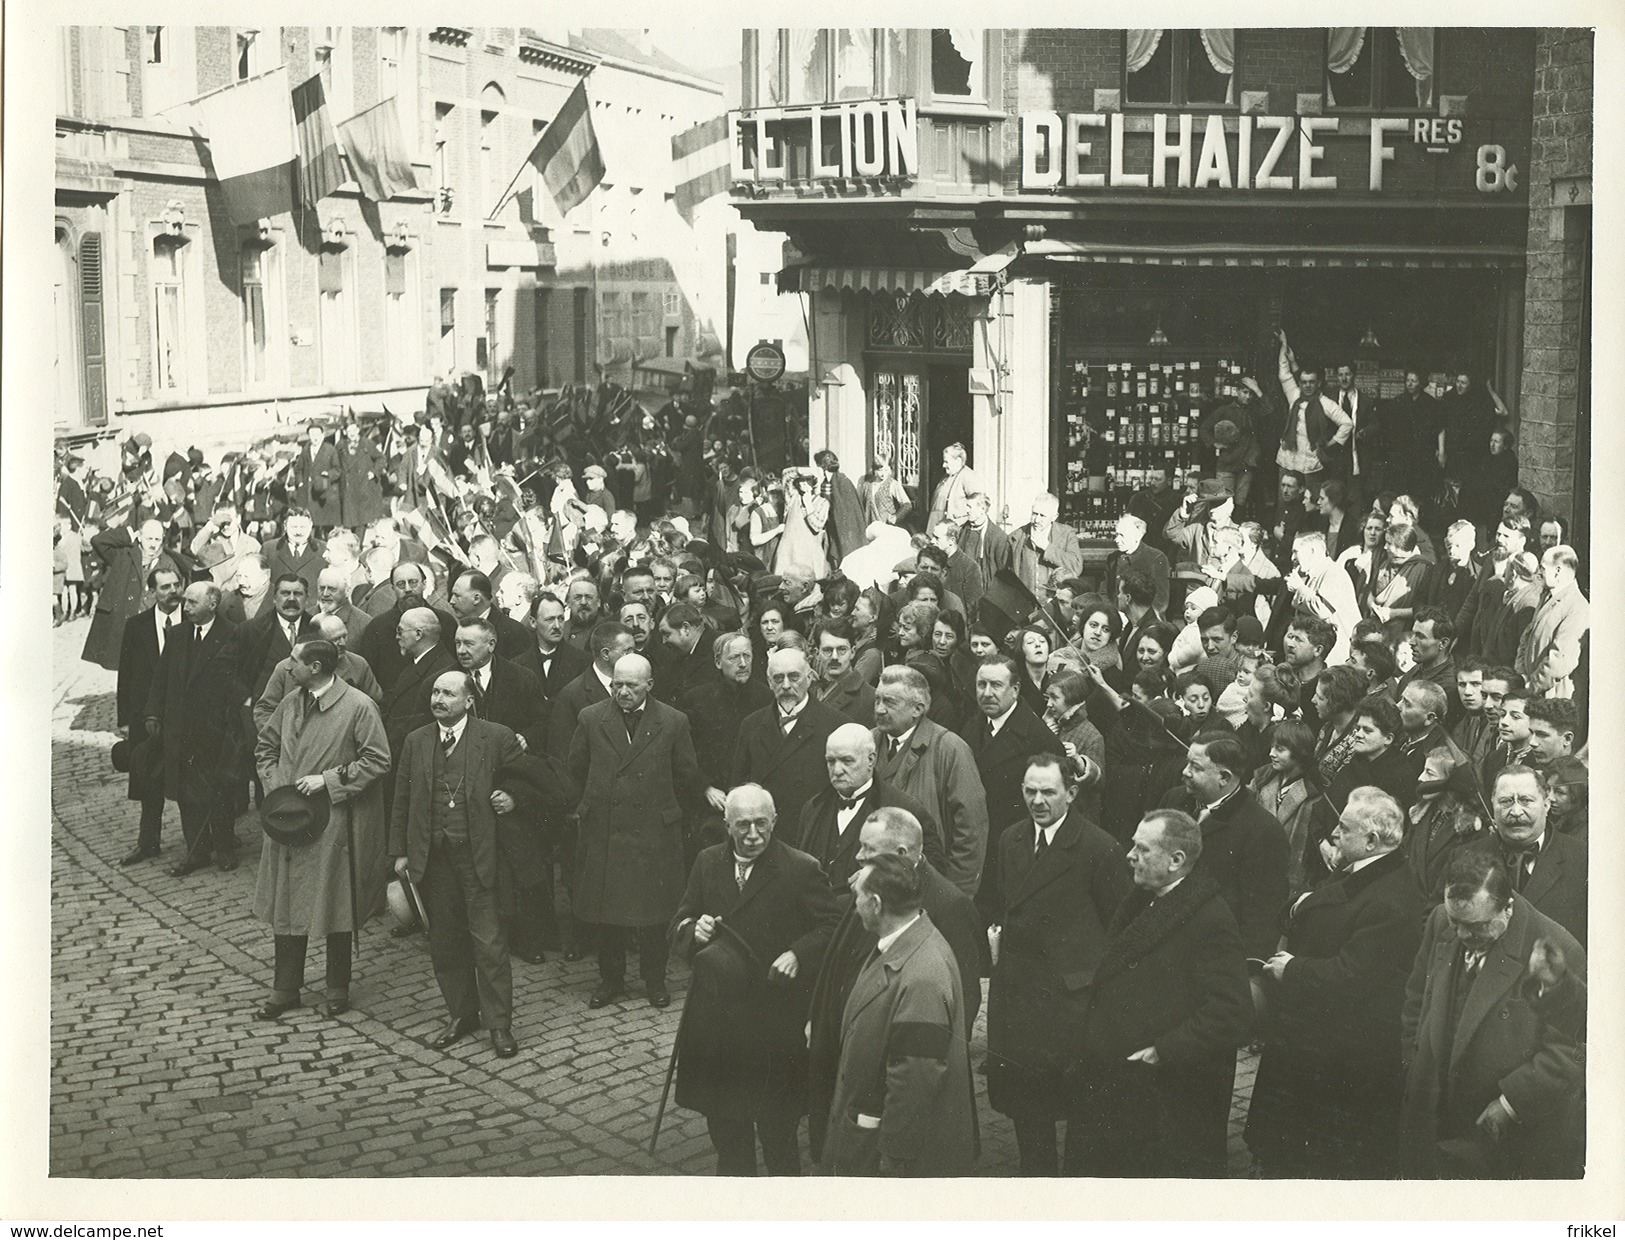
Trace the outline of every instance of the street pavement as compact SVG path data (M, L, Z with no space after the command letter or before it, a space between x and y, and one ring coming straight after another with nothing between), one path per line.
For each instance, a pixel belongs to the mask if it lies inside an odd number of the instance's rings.
M50 1168L52 1176L184 1178L610 1174L710 1174L715 1164L702 1116L669 1107L655 1155L647 1147L687 983L686 968L673 960L670 1009L651 1009L637 987L620 1003L592 1012L584 1003L597 978L593 961L514 964L516 1059L499 1061L483 1035L438 1053L424 1045L445 1021L424 938L392 939L386 919L373 919L358 937L350 1012L334 1021L319 1015L323 947L312 943L303 1007L270 1024L251 1019L271 981L272 935L250 912L261 833L250 814L236 824L243 862L232 874L206 869L180 880L167 873L181 855L178 811L167 807L162 857L124 870L117 863L135 844L138 807L125 798L125 778L112 770L115 675L79 659L88 623L80 619L54 630ZM986 1106L984 1079L978 1076L982 1174L1014 1175L1018 1159L1010 1123ZM1232 1113L1230 1171L1244 1176L1249 1158L1239 1136L1257 1060L1243 1055ZM973 1062L985 1051L985 1021L973 1034Z

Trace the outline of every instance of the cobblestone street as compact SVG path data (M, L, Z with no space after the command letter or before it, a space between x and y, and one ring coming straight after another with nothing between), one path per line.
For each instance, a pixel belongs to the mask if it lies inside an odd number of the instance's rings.
M701 1116L671 1109L654 1158L646 1151L687 978L674 962L671 1009L652 1010L637 991L619 1004L594 1013L584 1003L596 977L592 961L515 964L515 1030L520 1057L500 1062L484 1038L470 1038L444 1054L423 1045L444 1022L424 938L392 939L385 920L374 919L359 937L350 1013L327 1020L308 1005L269 1025L251 1019L270 979L272 935L250 915L260 831L250 816L237 823L244 861L233 874L207 868L182 881L169 875L181 838L177 811L167 807L163 857L123 870L117 861L134 846L138 811L108 760L114 733L114 675L78 659L87 623L79 620L54 633L50 1172L67 1177L275 1177L710 1173L714 1161ZM1017 1159L1011 1126L982 1102L982 1172L1013 1175ZM1232 1119L1231 1173L1247 1168L1239 1128L1255 1064L1244 1057ZM307 1005L320 1000L321 949L312 949ZM978 1022L972 1059L981 1059L984 1031Z

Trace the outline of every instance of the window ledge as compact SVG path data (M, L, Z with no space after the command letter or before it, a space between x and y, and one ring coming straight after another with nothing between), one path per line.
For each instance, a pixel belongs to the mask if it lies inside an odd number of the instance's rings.
M919 100L916 106L917 115L924 117L952 118L974 120L1002 121L1010 118L1010 113L992 108L985 103L977 102L961 103L939 100Z

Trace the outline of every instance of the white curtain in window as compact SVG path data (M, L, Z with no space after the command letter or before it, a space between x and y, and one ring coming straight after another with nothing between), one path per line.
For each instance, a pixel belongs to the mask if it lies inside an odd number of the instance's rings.
M834 95L836 99L850 99L871 98L874 93L875 30L871 28L848 28L837 31L836 79Z
M1146 66L1157 51L1164 33L1162 29L1131 29L1126 31L1126 66L1129 73L1138 72Z
M1233 28L1200 30L1202 42L1209 60L1216 72L1227 77L1226 103L1235 103L1235 32Z
M971 96L979 98L983 95L984 30L980 28L950 28L949 33L955 50L970 66L968 82Z
M1433 92L1435 28L1422 28L1396 28L1395 32L1400 46L1401 54L1407 69L1415 81L1418 107L1428 107L1432 101Z
M789 86L786 102L824 102L824 65L815 62L820 43L820 30L813 28L787 30L789 45Z
M1357 62L1362 52L1367 29L1363 27L1347 28L1329 28L1327 46L1327 69L1330 74L1347 74ZM1335 106L1336 101L1331 83L1328 78L1327 104Z

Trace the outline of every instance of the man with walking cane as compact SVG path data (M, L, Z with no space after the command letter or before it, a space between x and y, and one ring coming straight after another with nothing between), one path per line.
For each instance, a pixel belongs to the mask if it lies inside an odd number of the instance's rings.
M385 823L380 778L390 766L390 751L378 709L369 697L336 677L339 649L325 638L304 641L293 650L291 674L299 689L283 699L259 733L255 753L257 770L267 795L263 813L267 836L260 855L254 911L275 933L275 979L269 1000L255 1013L259 1020L273 1020L299 1004L309 935L326 935L326 1000L319 1010L333 1018L348 1010L354 932L359 926L357 893L384 864Z

